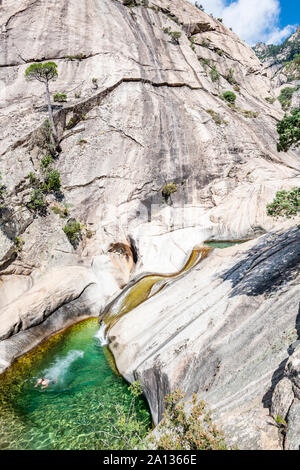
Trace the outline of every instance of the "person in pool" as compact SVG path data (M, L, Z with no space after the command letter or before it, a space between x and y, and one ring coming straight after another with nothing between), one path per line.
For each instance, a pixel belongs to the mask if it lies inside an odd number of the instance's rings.
M55 380L51 380L47 378L39 378L36 383L34 387L38 387L40 384L41 388L42 389L43 389L47 388L50 384L54 384L57 383L57 379Z
M35 388L42 384L43 380L43 378L39 378L34 386Z

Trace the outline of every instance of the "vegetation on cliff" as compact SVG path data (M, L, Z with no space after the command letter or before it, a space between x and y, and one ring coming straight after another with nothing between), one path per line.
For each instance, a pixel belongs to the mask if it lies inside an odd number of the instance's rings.
M282 44L278 45L272 45L274 44L266 45L259 43L253 48L259 59L263 61L269 60L273 60L277 63L281 63L281 59L277 56L283 55L285 62L292 61L300 52L300 28L291 36L286 39Z
M173 182L166 184L162 189L162 195L165 200L167 200L173 193L177 192L178 188L176 184Z
M204 401L199 401L196 394L194 394L189 404L190 408L190 412L186 411L187 404L183 400L185 395L178 390L166 396L165 400L166 408L163 419L158 427L158 438L153 438L152 440L158 450L226 450L226 445L222 431L218 430L213 421Z
M277 145L277 150L287 152L291 146L298 147L300 143L300 108L297 108L292 111L291 115L285 115L283 119L277 124L277 129L279 136L279 141Z
M59 194L61 187L61 183L60 174L57 169L51 169L50 166L52 164L53 160L50 155L46 155L41 161L41 169L43 173L41 180L37 173L31 172L28 174L29 183L33 190L31 194L30 200L27 205L29 209L42 215L46 215L47 206L47 202L45 198L46 194L54 193Z
M295 88L291 87L286 87L282 89L280 95L279 94L278 101L279 101L281 105L283 110L286 111L290 108L293 95L296 90L297 92L298 87Z
M26 79L30 81L36 80L44 84L45 86L47 101L49 117L52 131L56 146L59 147L58 137L54 121L53 112L51 103L49 87L49 83L54 80L58 77L57 66L56 62L49 62L45 63L33 63L26 69L25 74Z
M235 93L234 93L230 91L227 91L223 93L223 98L229 103L230 103L234 104L236 100L236 96Z
M64 233L65 233L69 240L71 244L75 247L78 245L81 239L83 226L77 221L73 219L72 219L68 221L68 222L63 228Z
M267 215L275 217L283 217L290 218L293 216L297 215L300 210L300 188L294 188L290 191L282 190L277 192L275 198L272 203L267 205Z

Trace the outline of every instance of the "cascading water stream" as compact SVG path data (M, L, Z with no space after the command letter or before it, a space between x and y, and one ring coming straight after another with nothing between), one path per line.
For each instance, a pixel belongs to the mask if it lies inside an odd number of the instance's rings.
M205 246L200 247L196 246L192 251L182 269L176 273L164 275L156 274L151 274L143 275L135 281L124 288L120 295L107 306L103 313L99 331L97 335L102 345L108 345L108 332L110 328L116 324L118 320L132 310L164 289L169 284L184 275L197 265L208 255L212 248Z

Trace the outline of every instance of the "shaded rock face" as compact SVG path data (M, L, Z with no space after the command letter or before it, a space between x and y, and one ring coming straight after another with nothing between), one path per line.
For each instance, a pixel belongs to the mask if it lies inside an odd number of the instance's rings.
M298 397L299 370L296 351L289 357L299 336L299 279L300 255L297 249L300 242L300 229L296 228L272 233L240 246L222 250L216 249L193 271L122 318L110 331L111 347L119 370L130 381L139 379L147 396L155 422L159 422L162 417L164 394L179 387L190 396L196 391L213 409L215 418L225 431L229 443L243 449L281 449L284 443L274 418L279 414L283 419L290 414L290 407ZM289 448L295 445L297 429L287 417L288 427L287 437L292 434L293 444L286 444ZM253 278L258 278L265 288L258 289ZM286 261L293 258L293 264Z
M276 385L272 395L271 415L276 419L284 420L281 431L283 435L283 447L287 450L300 450L300 426L299 428L300 410L300 343L299 338L291 347L289 351L290 357L285 361L285 365L283 373L283 377ZM297 318L296 325L298 333L298 339L300 336L300 303L299 305L299 312Z
M242 260L227 272L222 275L223 281L230 280L233 288L230 296L241 295L256 296L264 294L270 294L295 277L296 272L299 268L300 256L299 229L295 229L288 234L284 233L278 236L272 233L264 237L261 243L254 246L249 252L247 258Z

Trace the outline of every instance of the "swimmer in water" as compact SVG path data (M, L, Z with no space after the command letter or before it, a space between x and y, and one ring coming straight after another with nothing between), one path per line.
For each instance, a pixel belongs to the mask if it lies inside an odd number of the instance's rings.
M45 380L44 378L41 384L41 389L44 389L48 387L50 383L50 379L45 378Z
M42 384L43 380L43 378L39 378L34 386L35 388Z
M58 382L57 378L53 380L51 380L47 378L39 378L36 383L34 387L37 388L35 387L41 386L41 389L45 389L46 388L51 384L56 384Z

